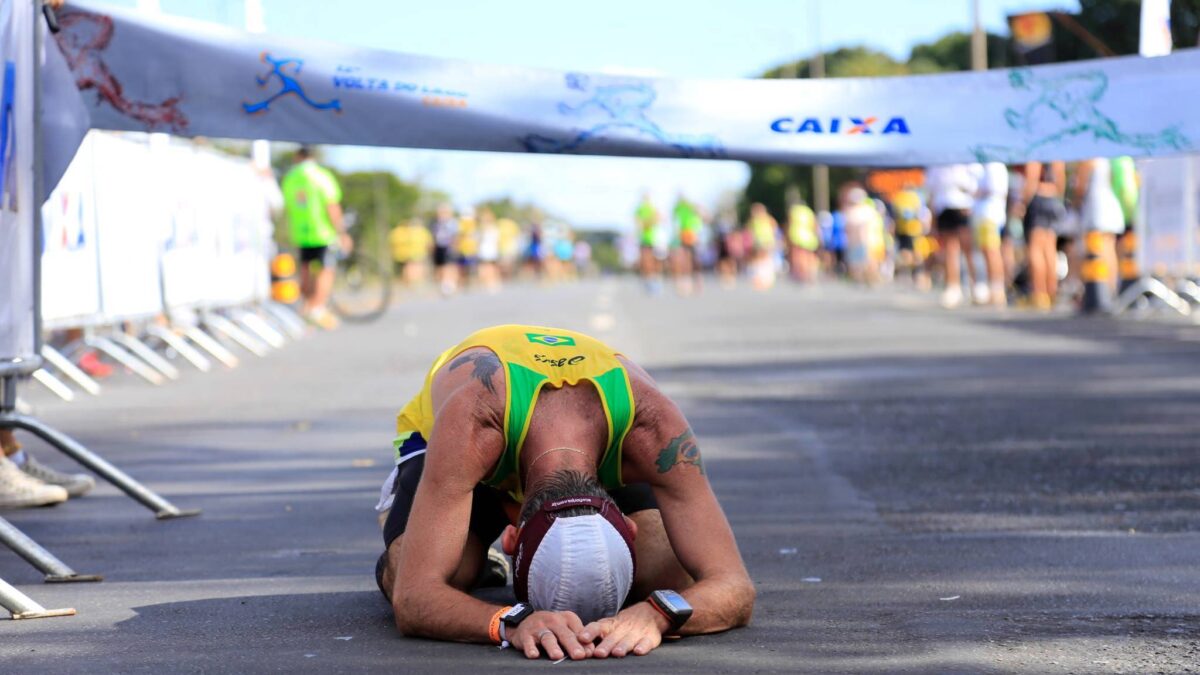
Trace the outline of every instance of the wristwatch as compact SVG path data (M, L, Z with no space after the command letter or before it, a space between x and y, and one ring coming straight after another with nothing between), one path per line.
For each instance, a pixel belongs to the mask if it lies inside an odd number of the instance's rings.
M515 628L525 619L535 611L532 606L522 603L517 603L501 616L501 622L508 628Z
M692 607L680 594L672 590L656 590L647 598L651 605L671 622L670 632L676 632L689 620L693 613Z

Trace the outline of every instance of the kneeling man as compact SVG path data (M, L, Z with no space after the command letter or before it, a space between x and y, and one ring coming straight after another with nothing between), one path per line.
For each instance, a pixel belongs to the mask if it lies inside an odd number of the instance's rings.
M405 635L513 646L535 660L543 651L550 659L643 655L658 647L664 635L708 634L748 624L756 596L727 521L709 486L695 438L684 416L641 368L599 341L579 333L555 328L510 325L483 329L441 355L429 371L423 389L398 415L397 466L385 484L379 510L388 512L383 528L386 549L377 566L377 581L394 608L397 629ZM494 606L467 593L488 577L489 544L498 537L512 560L517 606Z

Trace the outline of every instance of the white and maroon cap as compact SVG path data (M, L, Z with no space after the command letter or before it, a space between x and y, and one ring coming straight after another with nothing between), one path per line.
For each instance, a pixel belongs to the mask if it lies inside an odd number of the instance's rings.
M573 611L585 623L615 615L623 604L632 584L636 565L632 533L618 507L609 499L591 496L580 496L548 501L520 529L514 562L514 590L519 601L529 603L538 610ZM559 511L590 506L599 510L594 515L558 516Z

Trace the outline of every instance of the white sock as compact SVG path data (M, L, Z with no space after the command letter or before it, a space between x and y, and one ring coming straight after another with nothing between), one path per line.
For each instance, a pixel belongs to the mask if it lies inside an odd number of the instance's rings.
M26 463L28 458L24 450L20 450L8 458L18 466L24 466Z

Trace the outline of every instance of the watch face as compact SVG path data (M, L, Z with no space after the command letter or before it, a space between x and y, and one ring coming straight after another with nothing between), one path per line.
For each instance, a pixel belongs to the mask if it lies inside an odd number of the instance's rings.
M667 611L673 614L683 616L690 616L692 609L690 605L679 593L669 590L661 590L655 592L655 596Z
M516 626L528 616L533 613L533 608L523 603L519 603L511 608L508 612L501 616L501 620L506 624L512 626Z

